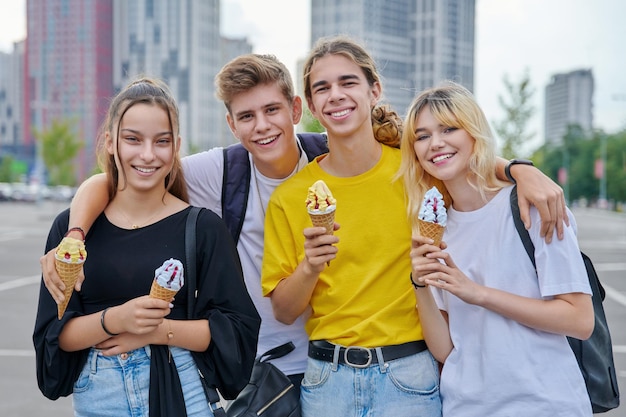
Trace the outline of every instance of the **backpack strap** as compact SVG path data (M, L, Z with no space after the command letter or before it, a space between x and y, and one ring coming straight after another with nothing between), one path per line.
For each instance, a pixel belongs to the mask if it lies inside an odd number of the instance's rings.
M327 136L323 133L298 133L297 135L300 141L302 147L307 156L309 163L316 157L323 154L328 152Z
M221 200L222 204L222 216L236 244L240 235L247 206L250 185L251 169L247 150L239 143L228 146L223 149L224 164L222 190Z
M536 265L534 251L534 245L531 240L528 231L525 227L521 219L518 202L517 189L517 185L514 185L511 191L510 198L510 205L515 226L519 236L530 259L536 271Z
M224 166L221 198L222 204L222 216L236 244L240 235L247 207L248 198L250 189L251 169L248 151L239 143L223 148ZM309 161L320 155L328 152L326 135L318 133L303 133L297 135Z

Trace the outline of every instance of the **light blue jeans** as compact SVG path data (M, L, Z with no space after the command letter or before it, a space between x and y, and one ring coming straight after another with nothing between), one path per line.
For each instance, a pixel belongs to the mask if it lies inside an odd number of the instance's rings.
M147 346L124 354L110 357L103 356L99 350L92 348L86 363L74 386L73 393L73 403L75 417L98 417L102 416L131 417L149 417L150 346ZM173 346L170 350L177 369L183 390L183 394L188 416L201 417L214 417L207 404L206 396L202 387L195 362L189 351Z
M387 362L379 363L375 360L367 368L355 368L347 365L338 364L335 371L333 363L309 358L301 390L302 417L309 417L423 417L440 417L442 412L439 391L439 372L437 363L428 350L419 353Z

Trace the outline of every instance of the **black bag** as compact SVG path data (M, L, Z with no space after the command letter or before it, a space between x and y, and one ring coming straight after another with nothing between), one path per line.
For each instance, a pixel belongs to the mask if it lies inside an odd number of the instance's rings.
M599 413L606 412L619 406L619 392L613 356L611 338L602 303L605 297L605 291L600 282L592 262L588 256L581 252L592 291L592 298L595 316L595 325L594 330L590 338L586 340L581 340L568 337L568 341L575 355L584 378L587 390L591 401L593 413ZM532 263L535 267L534 246L529 235L522 222L519 211L516 186L511 191L510 203L516 228Z
M270 350L256 359L248 385L242 390L238 397L229 404L226 411L227 417L300 417L299 393L288 377L268 361L284 356L296 348L291 341Z

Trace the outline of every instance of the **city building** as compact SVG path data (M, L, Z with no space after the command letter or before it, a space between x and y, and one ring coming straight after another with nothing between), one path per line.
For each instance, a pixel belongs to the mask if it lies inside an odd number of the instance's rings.
M77 137L85 142L77 158L75 174L79 180L89 175L95 165L95 149L97 132L105 115L110 98L113 92L112 67L113 28L112 24L113 0L27 0L27 32L25 62L24 98L22 116L24 128L22 132L24 145L31 148L29 163L30 181L43 181L44 170L40 152L37 148L32 128L42 131L49 127L53 120L66 121L72 124Z
M566 133L569 125L576 124L585 132L590 133L593 128L593 107L594 79L591 69L582 69L553 75L550 82L545 88L545 98L544 135L546 143L557 146L561 144Z
M22 135L23 135L22 115L23 97L22 93L24 68L24 41L14 43L13 52L9 53L0 52L0 157L11 156L15 165L32 155L32 148L24 146ZM15 174L27 174L27 167L24 163L23 167L15 167L19 172Z
M474 50L475 0L311 0L311 43L326 35L347 34L362 42L372 54L383 77L384 98L403 116L417 92L446 80L454 80L472 91L474 82Z
M223 138L220 127L223 106L214 96L213 79L223 64L220 53L220 0L182 0L176 1L162 0L138 1L114 0L113 84L116 91L137 75L145 75L161 78L168 84L179 105L181 135L183 139L183 155L223 144L233 135Z
M238 56L252 53L253 48L246 38L237 38L221 37L220 55L221 53L220 61L222 66ZM217 111L218 118L217 123L213 129L221 134L219 141L215 146L226 146L229 144L237 142L226 120L227 109L220 100ZM199 149L200 152L209 148ZM211 91L214 97L214 87ZM214 86L213 79L211 85Z

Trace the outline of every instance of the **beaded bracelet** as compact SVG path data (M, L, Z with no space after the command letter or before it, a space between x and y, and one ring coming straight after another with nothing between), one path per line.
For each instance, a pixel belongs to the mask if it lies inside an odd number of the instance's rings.
M106 307L102 312L100 320L102 329L103 329L106 334L112 337L115 336L119 335L119 333L117 334L110 332L105 326L104 320L105 316L106 313L109 308L110 307Z
M77 231L81 234L83 242L85 239L85 234L84 230L80 227L72 227L65 233L64 237L66 237L69 233L73 231Z

